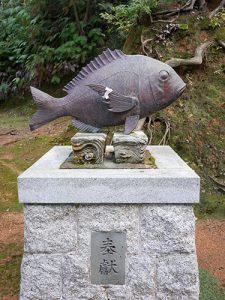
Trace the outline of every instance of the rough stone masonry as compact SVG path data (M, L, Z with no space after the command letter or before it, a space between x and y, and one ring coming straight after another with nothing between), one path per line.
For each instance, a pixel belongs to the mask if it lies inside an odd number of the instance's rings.
M58 169L71 152L73 148L61 146L52 149L18 178L19 201L24 204L25 237L24 246L24 254L21 269L21 277L20 300L199 300L198 268L195 247L195 218L193 212L192 205L199 201L199 177L170 147L160 146L147 147L155 159L157 169L125 169L83 170ZM125 267L125 284L118 285L110 284L91 284L91 237L94 232L119 232L126 235Z
M66 204L64 205L25 205L25 237L24 256L22 265L21 300L41 299L52 300L82 300L86 299L101 300L154 300L158 299L167 300L198 300L198 275L195 248L195 219L191 205L84 205ZM105 286L90 284L90 247L91 235L92 231L106 231L125 232L127 236L126 267L126 275L125 286L113 285Z

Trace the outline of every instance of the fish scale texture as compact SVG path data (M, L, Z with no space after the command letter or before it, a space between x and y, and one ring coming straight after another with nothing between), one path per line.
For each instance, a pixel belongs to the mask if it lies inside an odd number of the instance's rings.
M21 271L21 300L89 300L195 300L199 299L199 289L197 265L195 249L195 219L191 205L156 205L152 204L116 205L78 205L74 204L56 205L36 205L27 204L24 209L25 229L25 251ZM118 231L126 233L126 260L125 285L112 285L106 286L90 284L90 249L91 235L93 231Z

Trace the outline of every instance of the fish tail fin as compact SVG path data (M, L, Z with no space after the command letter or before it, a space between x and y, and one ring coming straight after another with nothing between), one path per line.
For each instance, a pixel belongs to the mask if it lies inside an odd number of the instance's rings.
M40 90L33 87L31 87L31 92L36 105L37 110L33 115L29 124L30 130L34 130L51 121L55 119L64 115L63 106L61 100L57 101L57 99Z

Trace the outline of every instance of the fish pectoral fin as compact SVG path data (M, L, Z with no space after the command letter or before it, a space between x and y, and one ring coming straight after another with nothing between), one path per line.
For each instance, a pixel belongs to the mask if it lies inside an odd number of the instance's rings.
M81 132L85 132L94 133L98 132L100 129L91 125L86 124L78 120L74 119L73 118L72 123L76 128L77 128L81 130Z
M131 115L133 116L128 116L125 121L124 132L124 134L130 134L137 126L140 116L138 115Z
M127 96L118 93L114 91L110 88L109 87L98 84L89 84L88 86L99 94L103 99L103 103L107 105L108 106L108 110L114 112L123 112L131 110L133 108L138 105L139 101L137 97Z

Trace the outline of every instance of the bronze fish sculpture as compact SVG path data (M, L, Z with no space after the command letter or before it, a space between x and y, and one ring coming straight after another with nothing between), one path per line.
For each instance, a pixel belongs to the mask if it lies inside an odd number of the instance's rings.
M135 129L140 118L145 117L166 107L178 98L184 90L186 86L183 81L169 65L143 55L126 55L120 50L112 50L107 49L82 69L78 75L63 88L68 94L64 97L57 99L31 86L31 92L36 103L37 109L30 122L30 129L33 130L57 118L64 116L72 116L74 126L84 132L98 132L101 128L111 126L125 124L123 133L128 134Z

